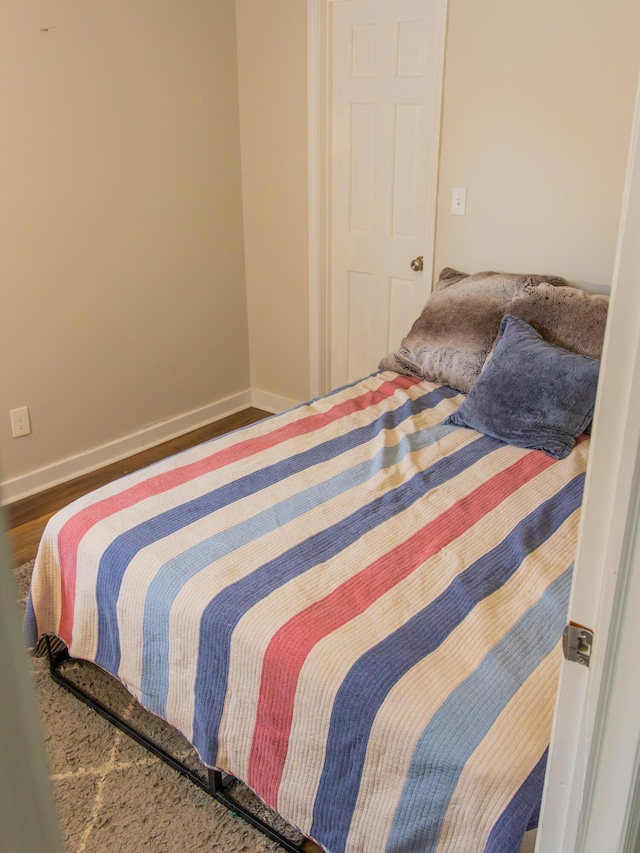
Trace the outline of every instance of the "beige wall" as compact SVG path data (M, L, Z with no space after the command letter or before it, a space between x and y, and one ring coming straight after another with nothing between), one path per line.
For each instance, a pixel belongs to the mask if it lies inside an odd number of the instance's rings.
M2 149L0 155L0 412L1 478L7 480L246 390L250 385L242 223L234 0L47 0L0 4L0 112L2 116ZM32 436L11 439L9 409L29 405L33 428Z
M306 0L236 0L246 266L252 388L297 400L306 400L309 394L308 256Z
M308 324L306 0L138 0L134 3L60 0L0 5L0 102L5 130L0 168L0 434L2 475L5 479L114 440L249 388L296 400L309 395ZM435 267L553 272L580 281L608 283L613 263L634 93L640 61L640 8L636 0L515 3L510 0L449 0ZM27 404L32 409L33 436L10 439L8 409ZM456 218L448 212L451 186L468 187L468 215Z
M445 75L435 272L448 265L470 272L491 269L560 274L573 280L610 284L640 57L640 4L635 0L604 3L599 0L538 0L534 3L515 3L511 0L450 0ZM467 187L467 214L463 217L449 214L452 187Z
M640 4L635 0L618 0L610 5L599 0L547 0L526 4L505 0L449 0L434 273L448 265L471 272L488 269L559 274L575 281L609 285L614 258L635 91L640 63ZM308 397L307 316L306 67L305 0L237 0L245 235L250 327L252 387L299 399ZM453 186L468 187L467 215L462 217L449 214Z

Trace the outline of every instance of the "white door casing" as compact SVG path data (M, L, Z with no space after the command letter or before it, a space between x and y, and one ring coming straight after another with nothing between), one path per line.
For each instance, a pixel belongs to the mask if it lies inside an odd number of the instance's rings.
M311 207L310 226L311 386L312 395L371 373L385 354L397 346L424 304L432 282L439 137L447 0L309 0L310 192ZM424 256L424 272L413 272L409 263L417 256Z
M563 662L537 847L538 853L617 853L625 848L624 832L630 817L627 810L638 771L636 761L640 735L640 692L635 657L635 641L625 599L640 605L638 585L640 569L637 551L640 534L637 515L640 487L637 473L640 427L640 88L639 84L618 240L608 324L605 339L583 507L581 527L569 609L570 619L595 630L591 668Z

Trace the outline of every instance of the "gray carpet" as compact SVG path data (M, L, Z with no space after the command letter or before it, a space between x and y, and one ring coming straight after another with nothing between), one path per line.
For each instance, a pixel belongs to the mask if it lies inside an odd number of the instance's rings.
M65 853L117 853L215 851L226 853L264 853L283 849L224 807L51 680L46 660L32 657L30 663L40 707L43 735ZM143 710L117 682L89 664L71 663L63 665L69 677L87 688L108 706L143 730L168 751L200 773L202 768L193 749L177 731ZM233 795L246 805L251 804L296 842L303 840L300 835L262 807L250 791L239 783L234 783ZM19 600L24 609L33 561L16 570Z

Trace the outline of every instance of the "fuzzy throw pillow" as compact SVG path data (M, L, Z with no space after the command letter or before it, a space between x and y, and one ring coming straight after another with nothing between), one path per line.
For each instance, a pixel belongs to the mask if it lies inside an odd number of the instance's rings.
M493 355L459 409L445 419L445 423L468 427L518 447L542 450L557 459L564 458L571 451L576 439L589 425L593 416L600 364L600 360L570 352L543 339L539 332L520 319L508 314L502 320Z
M544 339L571 352L599 359L601 356L609 303L609 296L589 293L575 287L554 287L544 282L536 286L525 286L520 294L511 303L508 313L523 320L541 334Z
M465 393L469 391L478 377L499 330L501 321L513 300L527 288L533 289L544 281L550 288L570 285L565 279L553 276L512 274L489 271L470 275L445 267L434 290L399 348L381 360L378 368L416 376L450 386Z

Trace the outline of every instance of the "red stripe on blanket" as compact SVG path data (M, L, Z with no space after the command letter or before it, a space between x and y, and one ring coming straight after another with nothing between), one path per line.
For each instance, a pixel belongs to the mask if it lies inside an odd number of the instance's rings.
M495 508L511 494L556 461L540 452L532 452L484 483L398 546L379 558L324 598L299 613L282 626L271 639L264 655L256 716L249 762L247 783L268 802L277 803L277 796L286 759L298 679L306 658L319 641L366 610L369 606L441 549L449 544Z
M67 644L71 644L76 587L77 554L80 541L92 527L104 519L145 499L160 494L213 471L278 445L292 438L308 434L357 411L363 411L392 395L400 388L407 389L419 383L419 379L398 374L395 379L382 383L377 389L335 405L326 412L313 414L277 428L267 434L237 442L205 458L176 469L153 476L118 493L86 507L66 522L59 532L58 543L61 580L61 611L59 634Z

